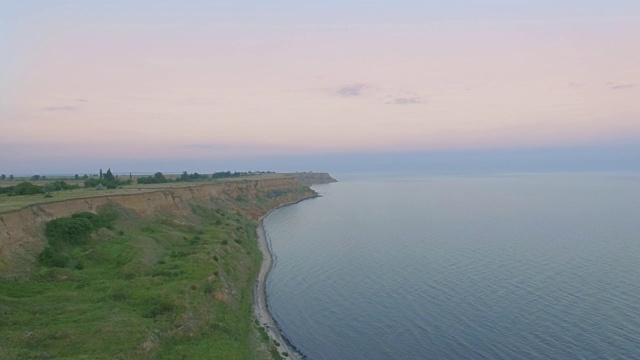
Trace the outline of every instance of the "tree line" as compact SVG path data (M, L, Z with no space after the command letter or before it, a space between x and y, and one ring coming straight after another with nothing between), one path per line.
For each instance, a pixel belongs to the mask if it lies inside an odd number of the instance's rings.
M80 186L76 184L72 185L67 183L63 180L57 180L40 186L27 181L18 184L13 186L0 187L0 195L5 194L9 196L26 195L31 195L49 193L55 191L67 190L71 190L80 188Z
M184 171L181 175L174 180L168 179L160 172L155 173L153 176L148 176L138 177L136 180L138 184L150 184L165 183L173 181L178 182L187 182L200 181L215 180L229 178L240 177L264 174L275 173L271 171L259 171L237 172L224 171L211 173L213 175L200 174L196 172L190 173Z
M99 178L91 178L84 181L85 188L94 187L101 185L108 189L114 189L122 185L128 185L132 183L130 174L129 179L125 180L121 180L118 175L114 175L109 167L106 173L103 174L102 169L100 169Z
M198 172L191 173L184 171L180 176L172 180L167 178L160 171L151 176L141 176L136 179L137 184L155 184L173 182L187 182L215 180L248 176L275 173L271 171L256 171L236 172L225 171L215 172L210 175L196 173ZM19 195L29 195L45 193L49 193L53 191L70 190L80 188L77 184L69 184L62 180L57 180L41 185L37 185L28 181L24 181L16 185L0 187L0 195L6 194L10 196ZM130 173L128 179L120 179L118 175L114 175L110 168L104 173L101 168L98 177L91 177L86 174L82 176L75 174L73 180L84 180L84 188L94 188L100 185L108 189L114 189L119 186L133 184L132 176ZM42 175L32 175L29 180L36 181L47 180L46 176ZM1 174L0 180L4 181L7 180L11 181L15 180L14 174L8 176Z

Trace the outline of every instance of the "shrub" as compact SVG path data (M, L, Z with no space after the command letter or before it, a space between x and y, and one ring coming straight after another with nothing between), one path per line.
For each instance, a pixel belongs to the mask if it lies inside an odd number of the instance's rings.
M77 245L84 244L89 235L95 228L92 222L86 218L81 217L77 218L69 217L64 217L50 221L46 224L45 233L50 242L54 244L59 243L67 243L73 245Z
M114 189L121 185L126 185L131 184L131 180L126 180L126 181L115 179L111 180L103 179L92 178L90 179L86 179L84 182L84 187L87 188L94 188L100 184L109 189Z
M27 195L40 194L45 192L43 188L39 186L35 185L30 182L22 182L14 187L13 186L13 191L8 195Z
M47 184L53 191L68 190L77 189L81 187L78 185L71 185L62 180L58 180L51 183Z
M39 262L45 266L62 268L67 267L81 270L85 267L81 259L72 256L73 252L73 247L85 244L93 231L103 227L109 227L111 222L116 218L115 213L104 213L99 215L88 212L81 212L68 217L57 218L46 223L45 230L45 234L48 240L48 245L38 257Z
M46 247L43 252L39 255L38 259L41 264L48 267L57 267L62 268L66 267L69 263L70 259L67 255L60 251L56 251L53 247Z
M196 181L207 180L210 178L206 175L198 174L199 173L195 172L192 174L190 174L186 171L184 171L179 178L176 179L176 181Z
M151 318L155 317L172 312L175 308L174 304L168 300L164 298L151 298L148 302L149 307L146 313L142 315L147 318Z
M160 172L156 172L153 176L140 177L136 179L137 183L142 184L150 184L163 183L167 183L168 181L164 175Z

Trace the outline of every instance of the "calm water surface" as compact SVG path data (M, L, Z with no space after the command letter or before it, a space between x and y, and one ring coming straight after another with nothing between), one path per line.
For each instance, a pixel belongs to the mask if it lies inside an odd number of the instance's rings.
M323 196L277 210L266 219L265 226L277 262L266 283L270 309L286 337L310 359L640 359L640 176L627 174L536 174L468 177L411 175L338 177L341 182L313 187Z

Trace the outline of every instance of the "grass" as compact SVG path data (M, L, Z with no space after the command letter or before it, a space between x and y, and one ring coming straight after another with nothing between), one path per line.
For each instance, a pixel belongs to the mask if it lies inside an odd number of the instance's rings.
M264 338L252 315L252 290L262 257L257 247L255 229L258 217L282 203L313 196L314 192L304 187L293 187L288 189L246 193L237 199L213 198L195 202L177 214L160 213L144 217L117 205L101 208L98 218L86 213L64 220L56 219L43 229L48 236L47 246L39 257L37 267L31 263L23 280L0 279L0 359L45 359L49 358L92 359L141 359L212 358L231 359L282 358L275 344ZM133 185L121 189L100 191L85 189L59 192L49 199L38 196L0 197L0 212L45 202L88 197L156 191L167 188L199 185L203 183L172 183L141 186ZM275 178L287 175L269 174L250 178Z
M149 359L202 358L243 359L263 357L260 334L255 325L251 309L253 284L258 272L261 256L255 241L255 221L229 210L196 207L187 222L178 218L148 219L121 216L113 222L110 229L103 227L97 230L85 241L66 248L73 264L82 263L82 267L57 267L41 265L31 280L25 281L0 280L0 359L80 358L111 359Z

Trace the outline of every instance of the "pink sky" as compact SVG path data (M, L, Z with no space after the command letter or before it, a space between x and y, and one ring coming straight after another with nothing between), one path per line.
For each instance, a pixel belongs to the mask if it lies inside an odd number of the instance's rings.
M324 23L312 16L284 23L211 20L186 17L185 13L152 17L133 11L124 15L104 14L88 9L57 11L45 7L41 12L17 8L0 41L0 50L8 49L0 77L0 144L19 147L26 158L49 154L68 157L79 152L94 157L172 157L223 158L255 155L317 153L352 151L400 151L612 144L640 140L640 18L627 14L566 18L439 20L387 23L370 19Z

